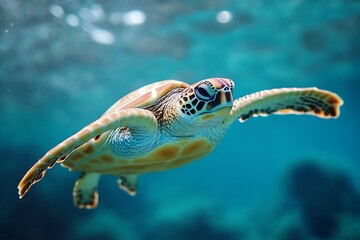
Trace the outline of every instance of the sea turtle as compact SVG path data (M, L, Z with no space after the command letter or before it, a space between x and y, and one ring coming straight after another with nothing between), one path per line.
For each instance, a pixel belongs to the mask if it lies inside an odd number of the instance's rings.
M284 88L260 91L240 98L233 101L234 82L230 79L220 78L213 78L200 81L192 85L183 82L172 80L160 81L143 87L127 95L119 100L98 119L47 152L26 174L18 185L19 197L22 198L32 185L41 180L45 174L46 170L59 163L73 171L80 171L81 175L75 184L73 193L75 205L81 208L95 208L98 203L97 187L100 175L105 174L112 175L118 178L119 187L131 195L135 195L137 188L137 176L144 173L166 170L181 166L192 161L203 157L212 151L223 137L235 119L243 122L253 116L266 116L271 113L280 114L309 114L323 118L337 118L339 114L339 109L343 102L335 93L315 88Z

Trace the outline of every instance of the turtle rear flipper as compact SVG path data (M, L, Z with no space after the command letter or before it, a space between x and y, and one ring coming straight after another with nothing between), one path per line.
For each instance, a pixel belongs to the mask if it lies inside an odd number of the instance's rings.
M123 190L129 194L129 195L134 196L136 195L137 189L137 175L123 175L125 176L120 176L118 179L118 184L119 188Z
M84 208L91 209L97 207L98 201L98 196L97 187L100 176L100 174L94 173L84 173L84 171L76 182L73 190L74 204L80 208Z
M46 170L53 167L58 162L63 162L70 153L77 148L93 138L98 138L98 136L108 131L121 127L127 127L139 131L147 132L150 134L154 134L157 128L157 121L154 115L148 110L132 108L132 109L121 110L107 114L87 126L52 149L47 153L35 164L28 171L18 185L19 198L23 197L33 184L39 181L44 177Z
M266 90L247 95L234 101L229 120L230 121L234 120L234 118L238 118L241 123L253 116L267 116L270 114L308 114L323 118L337 118L340 113L339 109L343 102L340 97L334 93L316 88L283 88L279 89Z

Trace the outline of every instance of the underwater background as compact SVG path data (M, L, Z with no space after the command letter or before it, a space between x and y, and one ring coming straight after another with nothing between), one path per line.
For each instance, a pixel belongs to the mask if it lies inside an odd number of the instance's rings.
M0 188L0 239L227 239L275 239L290 240L313 239L360 239L360 143L359 139L360 127L360 0L342 0L240 0L178 1L174 0L92 1L0 0ZM139 176L138 194L133 198L117 188L116 178L106 176L101 179L99 187L100 205L94 210L77 209L73 204L72 187L79 175L56 165L40 183L36 184L22 200L18 200L17 185L28 169L51 148L97 118L118 99L129 92L150 83L166 79L175 79L191 83L210 77L224 77L233 79L236 85L233 97L237 98L256 91L280 87L317 87L336 92L344 101L338 120L325 120L309 116L274 116L253 118L244 123L234 122L221 144L208 156L178 169Z

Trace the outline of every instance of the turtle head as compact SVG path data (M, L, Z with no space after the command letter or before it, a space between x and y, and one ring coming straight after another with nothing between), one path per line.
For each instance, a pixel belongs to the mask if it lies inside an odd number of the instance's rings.
M232 93L235 85L233 81L229 79L221 78L213 78L200 81L190 86L183 91L180 97L179 104L180 111L188 118L195 118L200 121L206 121L212 119L216 119L223 120L228 117L229 114L232 107L233 100Z

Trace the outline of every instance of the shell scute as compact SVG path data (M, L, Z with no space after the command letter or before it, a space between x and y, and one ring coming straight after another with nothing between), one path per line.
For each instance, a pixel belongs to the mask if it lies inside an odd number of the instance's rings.
M113 163L115 161L113 156L108 154L104 154L98 157L105 163Z
M207 152L210 150L209 147L211 145L207 139L203 139L201 138L199 139L189 143L186 145L181 153L181 156L187 156L196 154L202 152Z
M96 150L94 146L92 145L94 144L88 143L90 144L86 144L86 146L84 146L83 152L89 155L95 153Z
M128 94L119 100L106 111L105 114L111 113L121 109L132 108L136 108L134 107L140 108L151 104L155 102L164 95L173 89L178 88L186 88L190 85L181 81L171 80L163 80L165 81L160 81L143 87Z
M153 153L149 156L156 161L170 160L171 159L175 158L178 153L180 149L177 145L173 144L167 144L163 146L162 146L155 150L154 149Z

